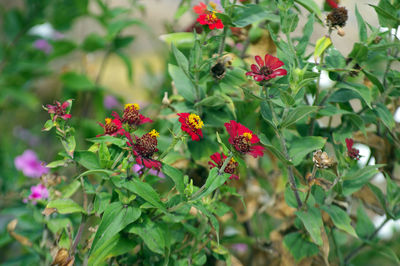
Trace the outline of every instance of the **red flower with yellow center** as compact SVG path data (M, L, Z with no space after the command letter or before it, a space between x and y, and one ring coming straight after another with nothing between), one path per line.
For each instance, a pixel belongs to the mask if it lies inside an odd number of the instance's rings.
M67 114L67 109L70 105L71 100L67 100L69 101L65 101L62 105L60 102L56 101L55 100L54 105L49 105L51 104L46 105L46 108L43 108L47 110L49 114L53 114L52 122L53 120L53 122L59 117L65 120L72 118L70 114Z
M345 140L346 142L348 156L352 159L359 160L361 156L360 157L359 150L355 148L353 148L354 141L353 140L353 139L346 138Z
M100 126L104 128L104 133L99 135L97 135L97 137L105 135L115 136L118 135L123 135L125 134L125 130L122 128L122 124L120 120L115 118L116 119L106 118L105 120L105 124L99 123Z
M199 141L201 136L202 138L203 136L201 129L204 125L203 121L201 119L198 115L191 113L193 114L185 113L178 113L179 119L180 124L181 122L181 127L182 131L187 132L191 137L193 141Z
M209 157L213 160L208 162L209 166L210 164L210 169L217 167L220 169L222 166L227 157L223 152L221 153L219 153L217 152L212 155ZM239 179L239 177L237 174L238 162L237 162L232 158L224 170L225 173L231 174L230 179Z
M134 143L130 134L126 131L125 135L128 139L127 145L131 147L133 152L136 157L136 163L150 169L153 168L159 171L162 165L160 161L152 159L154 153L158 151L157 147L158 141L157 143L157 138L159 134L154 128L153 130L139 138L139 137L135 136L135 143Z
M267 80L274 78L278 76L282 76L287 75L287 71L284 69L279 68L284 65L284 63L278 59L278 58L268 54L266 54L264 60L259 56L255 56L256 63L259 65L257 66L254 64L251 65L251 69L252 71L247 72L246 75L249 76L253 76L254 80L258 82L260 81Z
M113 117L120 120L123 123L127 123L130 125L136 125L134 126L140 125L146 123L153 122L150 118L146 117L139 113L140 107L139 105L135 103L136 104L127 104L125 105L122 117L121 119L118 114L115 112L112 113Z
M249 153L255 158L263 156L264 147L257 145L253 145L260 141L257 135L256 135L250 130L241 124L235 121L231 120L230 123L226 123L224 124L230 136L229 143L233 145L236 150L243 154Z
M219 29L223 29L224 26L221 20L216 15L219 11L216 10L216 4L212 2L210 2L210 4L213 9L213 11L209 11L207 10L207 6L203 3L202 2L198 5L193 7L193 9L199 16L196 20L202 25L208 25L209 29L212 30L216 28Z

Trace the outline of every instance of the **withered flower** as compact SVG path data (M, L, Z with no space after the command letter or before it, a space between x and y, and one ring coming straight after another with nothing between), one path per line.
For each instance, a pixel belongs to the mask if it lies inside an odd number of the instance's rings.
M332 28L336 28L339 27L341 28L345 26L348 18L348 12L346 8L344 7L337 7L339 8L334 8L327 16L327 25Z
M317 150L313 155L313 161L318 168L329 168L333 166L334 164L335 163L333 158L329 157L327 153L320 150Z

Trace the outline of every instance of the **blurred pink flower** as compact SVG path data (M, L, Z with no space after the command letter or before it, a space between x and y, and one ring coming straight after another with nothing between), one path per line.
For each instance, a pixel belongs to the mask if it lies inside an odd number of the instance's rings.
M25 150L25 152L21 155L15 158L14 162L16 169L21 170L24 174L25 176L33 178L38 178L42 176L44 174L48 173L48 168L45 167L45 163L39 160L38 160L37 156L35 152L31 150Z
M232 244L232 249L239 253L245 253L248 249L248 248L247 244L242 243L238 243L233 245Z
M44 53L49 54L52 50L52 46L47 40L43 39L39 39L34 42L34 47L39 50L43 51Z
M148 174L160 177L161 178L165 178L165 175L160 171L158 171L154 169L150 169L148 173ZM134 164L132 168L133 171L137 173L139 173L144 170L144 167L138 164Z
M112 109L120 106L120 103L119 102L114 96L110 95L106 95L103 102L105 108L108 109Z
M36 201L39 200L43 199L47 199L49 195L49 193L46 187L42 184L38 184L37 186L32 186L31 189L31 193L28 198L28 199L24 199L24 202L27 203L29 199L30 201L31 200L33 204L36 204Z

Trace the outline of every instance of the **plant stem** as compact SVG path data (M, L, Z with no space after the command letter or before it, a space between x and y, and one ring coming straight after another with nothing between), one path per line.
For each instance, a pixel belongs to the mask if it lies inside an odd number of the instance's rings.
M286 34L287 41L292 52L294 57L295 57L297 67L300 67L300 62L296 54L292 40L290 36L290 34L288 31Z
M359 253L362 249L368 245L368 244L366 241L359 246L350 252L346 257L344 261L344 264L347 265L351 259ZM390 219L388 218L386 218L379 227L375 229L375 231L366 239L368 240L372 240L378 233L383 227Z
M321 68L323 64L324 57L324 53L321 54L319 65L319 75L317 79L316 89L315 98L313 104L313 106L318 106L319 95L320 85L321 76L322 70ZM313 116L310 123L309 135L312 136L314 133L314 129L315 125L316 115L313 115Z

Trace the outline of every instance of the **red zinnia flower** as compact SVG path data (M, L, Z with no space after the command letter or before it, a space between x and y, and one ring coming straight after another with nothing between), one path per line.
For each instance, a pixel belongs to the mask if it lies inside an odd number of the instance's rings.
M121 119L117 113L115 112L112 113L113 117L114 117L124 123L126 122L130 125L140 125L146 123L153 122L150 118L146 117L139 113L140 107L138 104L126 104L124 108L123 114Z
M208 162L209 166L210 164L210 169L217 167L220 169L222 166L227 157L223 152L221 153L219 153L217 152L212 155L209 157L213 160ZM232 158L224 170L225 173L231 174L230 179L239 179L238 175L236 174L237 172L238 162L237 162Z
M203 136L201 129L204 125L203 121L201 119L198 115L191 113L193 114L185 113L178 113L179 119L180 124L181 122L181 127L182 131L187 132L191 137L193 141L199 141L201 136L202 138Z
M54 105L52 105L48 104L45 109L47 110L49 114L53 114L52 122L53 121L54 121L59 117L60 117L65 120L72 118L70 114L67 114L67 109L71 103L71 100L66 100L62 105L60 102L56 101L55 100Z
M224 124L230 136L228 141L234 146L236 150L243 154L250 153L255 159L259 156L263 156L264 147L257 145L253 145L260 141L258 137L250 130L241 124L235 121L231 120L230 123L226 123Z
M254 64L251 65L251 69L252 71L247 72L246 75L251 76L253 76L254 80L257 81L268 80L274 78L278 76L283 76L287 74L287 70L279 68L285 64L277 58L269 54L265 54L265 60L264 62L260 56L255 56L255 59L259 67Z
M96 136L97 137L105 135L115 136L118 135L123 135L125 134L125 130L122 128L122 124L120 120L115 118L116 119L106 118L105 120L105 124L103 125L102 123L98 123L100 126L104 128L104 133Z
M338 5L336 1L334 0L326 0L326 3L332 8L338 8Z
M359 160L361 156L360 157L359 150L355 148L353 148L354 141L353 140L353 139L346 138L345 140L346 142L348 156L352 159Z
M157 147L158 141L157 143L157 138L159 134L154 128L153 130L139 138L135 136L136 143L133 142L131 135L127 131L125 134L129 141L127 143L132 149L133 152L136 157L136 164L143 165L147 168L154 168L159 172L162 165L161 162L156 160L152 159L153 154L158 151Z
M216 10L216 4L212 2L210 2L210 4L214 10L215 11L209 11L207 10L207 6L203 3L202 2L198 5L193 7L194 12L200 15L197 19L197 21L202 25L208 25L210 30L212 30L216 28L219 29L223 29L224 26L221 20L215 15L220 11Z

